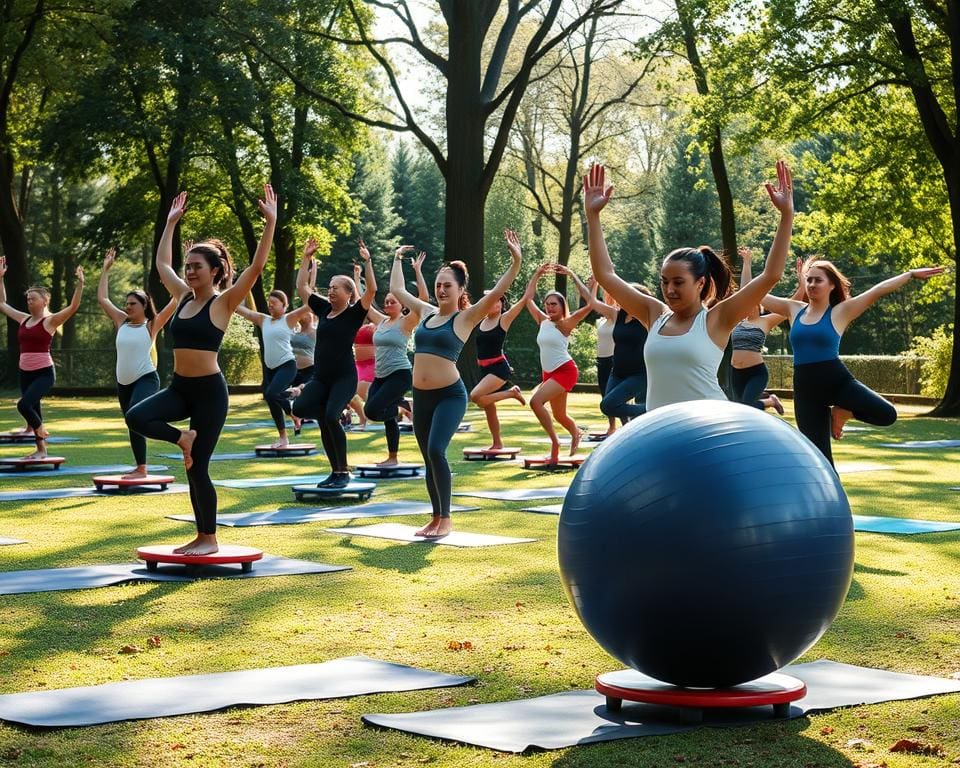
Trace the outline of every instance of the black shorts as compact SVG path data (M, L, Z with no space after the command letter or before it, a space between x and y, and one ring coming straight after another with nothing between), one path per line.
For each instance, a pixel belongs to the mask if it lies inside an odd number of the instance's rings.
M480 366L481 377L488 375L492 375L504 380L505 384L508 383L513 374L513 369L505 359L487 366Z

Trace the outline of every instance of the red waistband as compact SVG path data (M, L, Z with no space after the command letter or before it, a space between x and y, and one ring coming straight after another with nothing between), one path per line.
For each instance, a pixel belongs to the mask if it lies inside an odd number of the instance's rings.
M505 353L493 358L478 359L478 364L482 367L488 367L502 361L506 361Z

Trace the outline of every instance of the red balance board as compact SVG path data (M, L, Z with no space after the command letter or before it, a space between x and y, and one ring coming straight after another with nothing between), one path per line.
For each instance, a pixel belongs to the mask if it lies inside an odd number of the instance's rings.
M148 475L143 477L133 478L125 478L121 475L99 475L92 478L94 484L98 490L102 490L106 487L114 487L120 491L132 488L148 486L156 486L161 490L166 490L167 486L175 482L175 477L168 475Z
M157 545L137 548L137 556L146 563L147 569L151 571L156 570L159 563L176 564L190 566L201 566L231 564L241 563L243 572L248 572L252 570L252 563L263 558L263 552L255 548L242 546L224 545L220 547L218 552L208 555L186 555L172 552L176 548L172 545Z

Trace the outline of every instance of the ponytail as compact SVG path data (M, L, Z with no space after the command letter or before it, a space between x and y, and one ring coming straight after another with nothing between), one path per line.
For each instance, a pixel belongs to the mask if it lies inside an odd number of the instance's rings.
M704 285L700 295L701 301L711 306L729 296L733 289L732 271L726 261L709 247L704 245L697 248L680 248L673 251L665 257L665 262L672 261L682 261L686 262L695 280L704 278Z
M230 255L224 243L217 239L210 239L193 246L189 253L195 253L201 255L208 263L212 271L219 271L219 277L214 277L214 286L222 289L228 285L234 271L234 266Z

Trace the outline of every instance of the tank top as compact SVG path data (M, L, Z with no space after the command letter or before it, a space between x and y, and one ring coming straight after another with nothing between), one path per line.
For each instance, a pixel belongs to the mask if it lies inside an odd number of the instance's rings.
M718 382L717 373L724 350L718 347L709 336L706 323L707 309L701 309L689 330L681 336L665 336L660 334L660 330L673 314L669 309L657 319L650 330L644 348L644 355L648 380L646 405L648 412L656 408L675 403L702 399L727 400Z
M376 328L372 338L375 349L375 378L383 378L399 370L412 368L407 352L409 337L403 330L401 320L391 323L387 320L383 320Z
M613 327L612 332L614 343L613 364L612 373L619 378L623 378L639 374L645 374L644 349L648 334L647 330L640 321L634 318L627 322L627 318L631 317L625 310L620 309Z
M733 330L731 336L732 345L734 350L748 351L762 353L766 335L763 329L755 326L750 326L741 321Z
M488 330L483 329L482 325L478 327L475 339L477 352L477 356L479 360L491 360L504 356L504 345L506 337L506 331L502 328L499 317L496 326Z
M541 367L544 373L550 373L572 359L568 351L569 337L563 334L551 320L543 319L540 324L537 336L537 342L539 349Z
M424 317L416 328L414 335L416 353L431 354L455 362L457 361L465 343L454 332L454 319L459 315L459 311L452 314L448 320L437 327L430 327L426 325L427 320L435 315L432 314Z
M294 334L287 321L286 316L275 320L271 317L266 317L261 326L263 342L264 363L268 369L274 369L290 361L295 359L292 347L291 341Z
M332 304L314 293L309 298L309 305L318 318L314 356L315 378L328 380L356 372L353 343L356 333L364 322L367 312L359 301L349 306L333 317L329 316Z
M25 371L33 371L53 366L53 360L50 352L53 335L44 329L44 322L42 318L38 323L32 326L27 325L28 319L19 324L18 333L18 339L20 351L19 368Z
M211 297L194 316L182 319L181 314L184 305L194 299L193 295L189 294L180 303L168 327L172 344L172 349L191 349L218 352L225 332L214 325L210 317L210 306L216 295Z
M147 324L133 325L125 322L118 327L115 341L117 354L116 371L117 382L122 385L130 385L143 376L156 370L151 354L153 347L153 341Z
M797 314L790 330L790 340L793 351L794 365L798 365L825 361L839 358L840 335L834 328L831 317L832 313L832 305L828 308L818 322L811 324L805 324L800 320L809 308L805 306Z
M615 351L614 330L614 323L610 321L607 317L601 317L596 327L597 335L597 358L601 359L612 357Z
M375 329L373 325L369 323L364 323L357 332L354 339L354 344L359 345L372 345Z
M291 336L291 347L295 356L300 357L309 357L312 363L316 338L315 328L309 326L301 325L301 330Z

